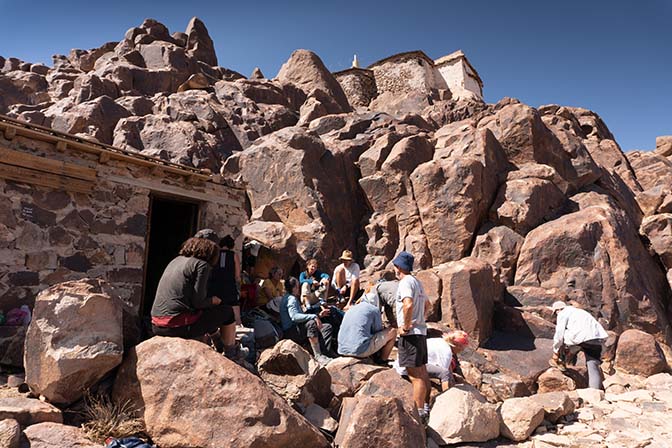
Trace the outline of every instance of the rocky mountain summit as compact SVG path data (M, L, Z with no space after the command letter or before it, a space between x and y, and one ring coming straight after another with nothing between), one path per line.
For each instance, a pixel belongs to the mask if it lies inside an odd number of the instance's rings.
M484 441L500 435L521 442L535 432L533 446L611 446L610 427L626 433L624 420L671 409L669 392L642 379L613 380L611 395L580 399L578 391L561 400L562 417L542 406L519 401L531 394L576 391L585 387L585 369L548 369L554 323L547 306L557 299L573 302L592 313L611 332L604 371L648 377L668 371L672 355L672 137L659 137L656 150L624 153L599 115L583 108L553 105L534 108L507 97L493 105L425 81L432 71L411 71L405 65L379 76L372 67L373 84L346 83L332 74L316 54L306 50L295 51L272 80L256 69L249 78L220 65L205 25L195 17L184 32L171 32L151 18L126 32L122 40L54 57L53 67L0 57L0 114L107 144L218 173L245 185L250 210L243 234L262 243L272 258L259 260L262 272L273 263L291 272L315 256L325 268L331 267L343 249L352 249L368 281L389 275L389 262L402 249L413 253L431 303L434 332L448 327L465 329L476 343L461 359L470 385L438 399L462 404L474 421L450 421L456 409L432 415L430 438L420 438L398 388L377 366L335 360L325 370L308 363L299 349L284 347L301 367L291 376L259 366L266 383L189 341L170 351L155 339L142 343L122 364L113 393L144 404L146 424L163 446L184 446L186 426L204 415L197 406L179 411L175 420L166 420L164 410L198 396L202 406L235 425L235 446L304 446L328 446L329 442L316 428L324 424L342 446L372 446L347 428L386 415L407 432L393 435L409 445ZM68 381L86 380L81 389L57 377L38 377L32 385L55 402L71 402L122 360L117 334L104 350L110 360L98 375L68 374ZM204 385L185 384L168 392L155 376L164 356L172 358L175 371L195 367L210 381ZM625 447L659 442L660 434L645 434L663 419L656 413ZM257 406L243 411L225 400L234 390ZM205 429L189 436L189 446L207 446ZM391 440L383 428L365 427L380 440ZM328 397L313 397L313 390L327 381ZM228 378L227 388L208 394L221 378ZM48 362L42 353L33 353L35 366ZM234 426L221 425L217 436L223 438ZM577 417L583 431L567 429ZM176 394L168 404L156 400L167 394ZM263 428L256 433L240 421ZM574 406L590 402L573 416ZM33 326L32 341L42 337ZM143 384L142 390L121 386Z

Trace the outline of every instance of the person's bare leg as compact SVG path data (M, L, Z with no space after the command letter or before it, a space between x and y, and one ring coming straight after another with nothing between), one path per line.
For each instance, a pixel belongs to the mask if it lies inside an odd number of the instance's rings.
M396 330L392 328L388 328L390 329L384 330L388 332L387 337L388 340L385 346L381 349L380 354L381 359L385 361L389 360L391 352L393 350L396 337Z
M240 309L240 306L232 306L233 312L234 312L235 324L238 325L242 325ZM234 338L235 336L235 330L234 332Z
M442 382L441 384L441 388L443 392L447 391L450 387L450 383L448 382Z
M334 275L335 277L335 282L339 290L344 286L346 285L346 280L345 269L343 268L339 268L341 269L337 269Z
M360 286L360 282L358 277L354 279L353 278L350 286L350 296L349 303L353 305L354 301L355 296L359 290Z
M236 340L236 322L230 324L222 326L220 329L221 336L225 347L230 347L235 346Z
M424 409L425 405L428 401L429 389L428 390L429 379L425 365L418 367L407 367L407 372L413 387L413 395L414 401L418 410Z

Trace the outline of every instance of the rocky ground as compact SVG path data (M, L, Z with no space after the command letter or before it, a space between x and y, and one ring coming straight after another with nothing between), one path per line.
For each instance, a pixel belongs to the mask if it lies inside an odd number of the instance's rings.
M669 385L672 282L672 138L658 138L656 151L623 152L599 115L586 109L556 105L533 108L508 97L495 104L453 99L448 91L411 91L398 96L380 95L367 106L353 107L339 84L317 55L304 49L295 51L272 80L257 70L248 78L220 65L205 25L195 17L184 32L173 32L150 18L115 42L54 57L53 67L0 57L0 113L86 138L216 172L246 184L250 221L241 232L268 247L269 258L259 260L261 273L273 263L292 273L314 256L328 270L344 248L353 249L367 280L389 275L389 261L401 249L414 253L419 276L431 298L433 330L449 327L467 330L475 344L461 358L469 386L438 397L432 423L443 439L462 444L460 429L483 430L478 441L504 436L530 446L666 446L668 399L666 389L645 381ZM35 395L45 395L50 407L21 424L24 411L13 411L6 434L23 433L34 446L63 446L64 440L81 438L78 427L63 427L55 414L81 400L85 389L99 386L113 372L110 394L141 405L148 433L162 446L328 446L334 439L343 446L394 446L420 446L437 442L431 430L428 441L407 404L408 385L388 370L340 359L321 369L301 350L281 343L261 360L258 378L196 343L167 343L152 339L124 353L121 312L110 298L102 301L111 319L103 329L72 315L72 308L51 306L53 295L68 293L92 307L87 291L104 288L93 279L48 291L35 303L37 316L27 335L26 380ZM573 367L564 373L548 367L554 323L547 306L560 298L591 311L610 332L603 370L645 378L610 385L604 399L586 396L583 405L573 393L585 387L585 370ZM578 410L551 417L544 406L524 400L547 393L564 392ZM48 405L32 398L17 408ZM461 402L470 412L450 412ZM69 330L60 332L58 322L70 322ZM205 421L219 421L217 426L192 424ZM556 398L565 412L567 400ZM395 422L386 426L371 424L378 421Z

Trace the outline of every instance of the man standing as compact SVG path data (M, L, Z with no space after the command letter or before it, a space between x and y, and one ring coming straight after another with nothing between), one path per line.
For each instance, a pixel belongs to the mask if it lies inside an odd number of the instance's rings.
M412 384L414 400L422 422L427 423L429 416L430 381L426 366L428 360L427 341L426 337L427 329L424 316L427 297L420 282L411 274L414 262L414 258L412 254L402 251L393 261L396 276L399 280L396 297L396 310L399 336L398 347L398 365L406 369Z
M600 368L602 345L608 334L595 318L586 311L567 305L561 301L556 301L551 308L554 314L557 313L557 320L553 346L553 355L549 363L553 367L564 369L564 364L560 359L560 351L566 351L572 356L583 350L585 355L590 388L602 389L602 376Z
M335 268L332 280L332 285L336 290L339 296L343 298L348 298L345 309L349 308L359 296L360 284L360 268L358 264L353 261L353 256L351 250L344 250L339 260L343 262Z
M349 309L344 316L338 335L338 353L343 356L348 356L360 358L365 358L380 353L380 362L387 362L393 348L396 337L396 330L392 328L384 329L379 308L363 300Z

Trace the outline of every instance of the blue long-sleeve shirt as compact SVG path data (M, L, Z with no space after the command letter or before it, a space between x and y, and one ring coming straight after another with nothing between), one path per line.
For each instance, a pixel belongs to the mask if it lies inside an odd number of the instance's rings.
M283 331L285 331L300 323L304 323L310 320L317 318L317 314L309 314L304 312L298 299L294 296L290 294L285 294L282 299L280 307L280 318Z
M329 279L329 275L325 273L320 271L316 271L312 276L307 275L307 271L302 271L299 277L299 281L302 286L303 283L307 283L311 285L312 285L315 280L313 278L319 279L320 280Z

